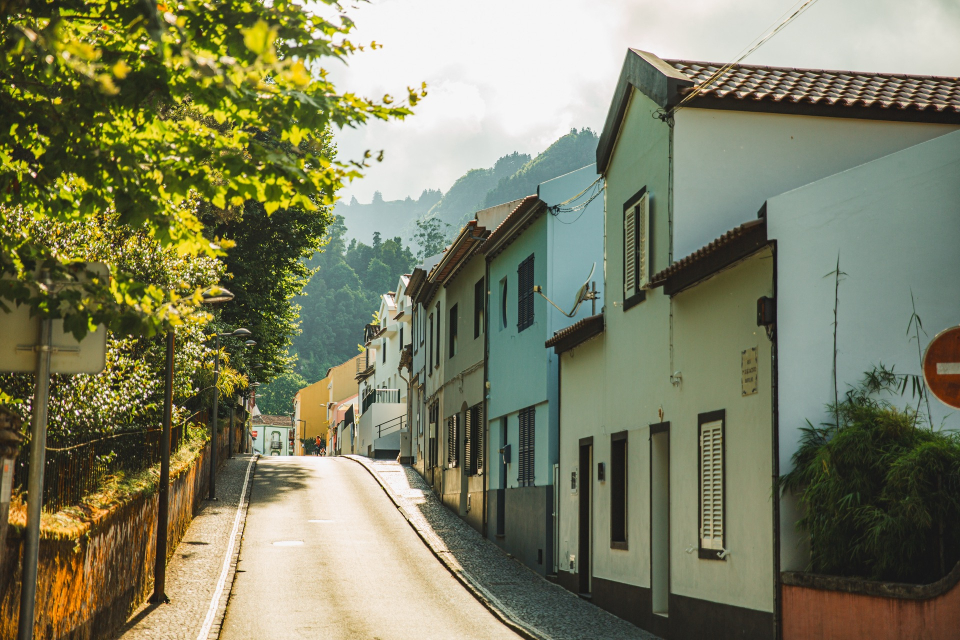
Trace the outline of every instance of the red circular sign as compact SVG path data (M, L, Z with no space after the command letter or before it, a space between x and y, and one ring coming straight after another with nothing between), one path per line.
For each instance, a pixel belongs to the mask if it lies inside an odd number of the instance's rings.
M930 392L945 404L954 408L960 408L960 327L953 327L938 334L929 344L923 359L923 372L925 381Z

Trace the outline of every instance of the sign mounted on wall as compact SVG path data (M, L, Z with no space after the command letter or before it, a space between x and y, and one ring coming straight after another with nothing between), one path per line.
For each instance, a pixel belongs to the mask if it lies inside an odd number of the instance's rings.
M749 396L757 393L758 387L758 376L757 347L753 347L742 351L741 356L741 370L742 396Z
M928 346L923 361L923 373L926 384L931 393L946 405L955 408L960 408L960 325L946 330L937 335Z

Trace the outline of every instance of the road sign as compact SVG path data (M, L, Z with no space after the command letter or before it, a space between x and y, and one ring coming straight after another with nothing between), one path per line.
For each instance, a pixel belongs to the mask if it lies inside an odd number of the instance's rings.
M923 372L925 381L930 392L943 403L954 408L960 408L960 325L946 330L937 335L928 345L923 362Z
M37 356L36 347L41 319L37 316L31 317L31 308L25 304L17 306L5 301L12 312L7 313L0 309L0 372L36 372ZM107 329L104 325L100 325L78 342L72 334L65 331L63 320L54 320L52 328L52 347L50 369L51 373L69 374L101 372L105 366ZM89 263L85 267L105 279L109 274L106 265L101 263ZM63 286L77 286L72 283Z
M258 435L258 431L256 430L252 430L252 438L255 439L256 439Z

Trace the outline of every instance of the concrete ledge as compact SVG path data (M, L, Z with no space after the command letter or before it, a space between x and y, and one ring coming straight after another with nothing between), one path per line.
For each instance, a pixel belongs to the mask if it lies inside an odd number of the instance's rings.
M950 591L960 582L960 563L957 563L951 572L936 582L923 585L866 580L862 578L835 576L802 572L783 572L781 576L782 584L787 585L822 590L835 591L879 597L915 600L923 600L938 597Z

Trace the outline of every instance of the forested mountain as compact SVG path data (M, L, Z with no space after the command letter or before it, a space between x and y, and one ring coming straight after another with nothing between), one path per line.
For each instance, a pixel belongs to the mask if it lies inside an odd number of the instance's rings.
M411 250L403 245L399 237L383 240L378 232L373 233L371 246L353 239L348 244L345 239L346 228L339 216L330 228L328 245L309 262L308 267L317 271L304 289L304 294L296 299L301 308L301 334L294 339L293 349L299 357L297 368L308 384L324 378L328 368L341 363L357 354L357 345L362 341L364 325L370 322L372 315L379 307L381 294L396 288L399 276L412 270L415 260Z
M371 203L367 204L360 203L354 196L349 202L339 201L333 213L342 217L346 220L345 237L347 242L354 239L361 241L369 238L371 230L377 230L385 237L401 237L408 242L413 236L415 229L413 221L425 215L443 196L442 191L425 189L416 201L409 196L402 200L386 201L379 191L375 192Z

